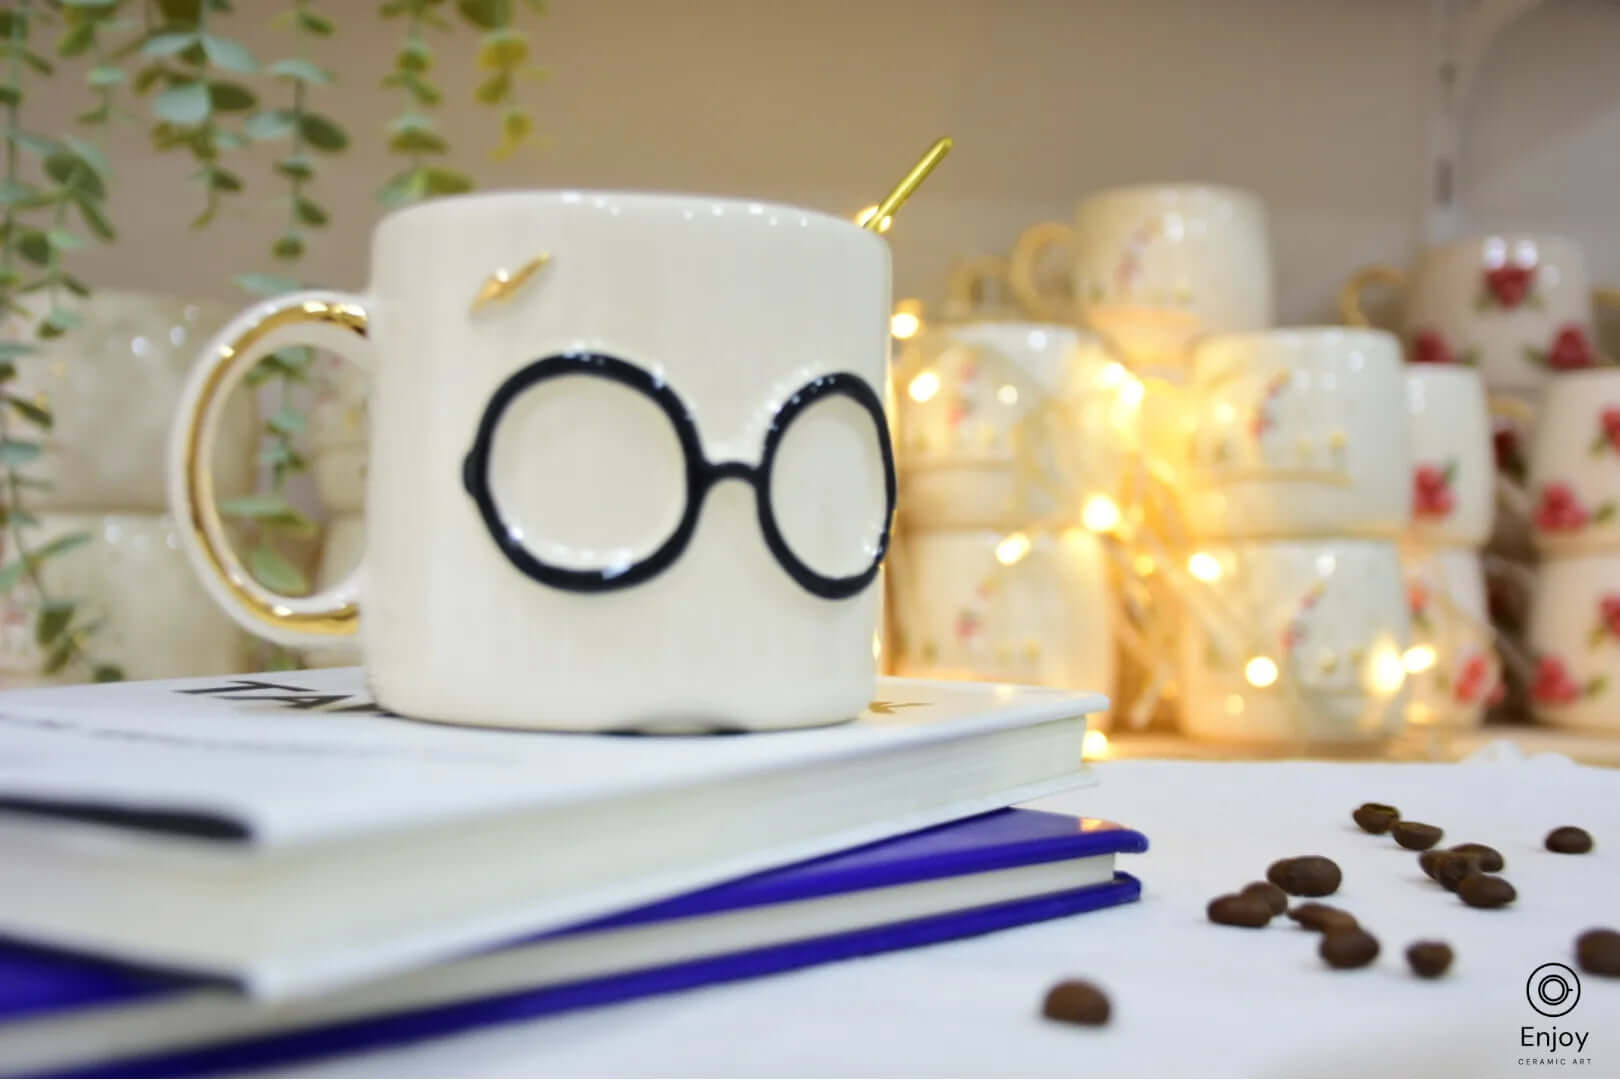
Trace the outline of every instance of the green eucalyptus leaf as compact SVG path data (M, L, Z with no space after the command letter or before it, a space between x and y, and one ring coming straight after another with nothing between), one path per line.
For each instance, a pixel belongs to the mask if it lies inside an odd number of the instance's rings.
M327 152L335 152L343 150L348 144L347 135L334 121L318 113L307 113L302 116L300 126L303 137L314 148Z
M62 136L63 142L81 161L103 177L110 175L112 171L111 163L102 150L90 142L70 133Z
M0 383L8 382L15 377L17 371L15 363L10 359L0 360ZM1 505L0 509L4 509Z
M15 468L28 464L40 456L41 448L36 442L6 438L0 440L0 466Z
M110 243L116 239L116 232L104 215L96 200L88 197L75 198L75 204L86 227L103 242Z
M409 154L446 154L449 148L447 142L435 132L417 129L399 131L389 139L388 146L393 152Z
M86 283L73 275L63 273L61 277L61 284L70 292L79 297L89 297L92 291Z
M283 406L267 420L267 426L274 433L281 436L290 436L298 434L304 431L306 426L306 419L300 411L289 406Z
M258 64L248 49L237 42L210 34L201 36L201 43L208 60L219 68L240 73L255 73L258 69Z
M206 121L211 111L210 86L200 81L191 81L172 85L153 100L153 111L159 118L178 127L193 127Z
M64 252L77 250L85 246L86 242L81 236L64 229L53 228L47 231L47 237L51 244L59 251Z
M228 170L215 168L208 173L208 185L215 190L227 192L238 192L242 190L242 181L238 175Z
M237 132L222 130L215 130L212 139L212 148L219 153L226 153L240 149L247 143Z
M97 683L104 683L125 681L126 676L124 670L116 664L102 663L94 666L92 673L92 680Z
M304 58L291 58L277 61L268 70L274 76L308 84L326 85L332 83L332 75L328 70Z
M54 420L51 412L46 408L31 401L16 397L7 397L7 403L25 419L39 427L48 430L52 429Z
M199 41L199 36L193 31L157 33L147 39L141 47L142 54L149 57L165 57L176 56Z
M51 251L48 239L42 230L32 229L20 234L16 241L16 249L26 259L36 265L43 266L48 265Z
M26 568L22 560L16 559L0 568L0 593L10 592L21 580Z
M296 512L283 495L276 492L258 492L219 500L218 509L221 514L231 517L255 519L288 515Z
M0 106L11 106L20 105L23 100L23 93L20 87L3 84L0 88Z
M27 49L13 47L9 52L20 59L35 72L42 75L51 75L54 71L54 67L46 57Z
M471 178L458 171L447 168L428 166L423 169L423 186L429 195L448 195L464 193L473 189L474 184Z
M92 21L81 21L68 28L57 42L56 49L58 57L69 58L79 56L88 51L94 43L96 35L96 24Z
M14 144L20 148L41 157L57 152L59 146L55 141L45 137L22 131L7 131L4 136L5 140Z
M247 291L258 295L269 296L279 295L298 290L300 286L299 282L286 276L266 273L244 273L234 277L237 285Z
M308 584L302 572L284 557L266 544L258 544L249 553L248 562L250 571L261 584L270 589L285 594L300 594L308 591Z
M90 86L100 88L116 86L122 84L125 79L124 72L118 67L107 65L100 65L91 69L87 76L87 80Z
M281 175L290 179L303 181L311 178L315 174L309 158L301 154L289 156L278 161L274 166L274 171Z
M395 63L397 69L408 72L418 73L425 72L431 68L433 59L432 49L426 41L419 39L408 40L397 55Z
M76 609L76 603L70 600L54 600L42 606L35 627L37 644L44 646L49 645L57 640L70 624Z
M42 338L51 338L58 337L82 325L83 317L78 312L63 308L51 308L38 330L38 336Z
M307 9L298 11L297 17L300 28L306 32L318 37L329 37L335 32L335 27L332 21L325 16Z
M77 643L69 636L63 638L49 654L42 668L43 672L48 675L54 675L66 668L73 658L77 650Z
M286 260L297 260L303 256L305 249L302 238L295 233L287 233L278 238L272 246L272 255L276 258Z
M136 74L133 84L134 91L139 95L145 93L168 75L168 70L162 63L158 62L143 67Z
M19 180L0 178L0 206L7 206L27 202L35 198L37 192L32 186Z
M426 183L423 169L414 168L398 174L388 180L377 193L377 199L382 206L388 209L400 207L423 197L426 193Z
M243 126L243 131L251 140L266 141L288 137L293 133L297 113L289 109L277 109L258 112L247 119Z
M433 119L424 113L412 112L407 112L401 114L390 121L386 129L391 133L396 133L416 131L431 132L435 131L435 125Z
M300 196L294 200L293 208L298 220L304 224L313 227L320 227L328 224L329 214L317 204L306 197Z
M15 340L0 340L0 358L9 359L37 354L40 349L36 346L25 341Z
M480 83L476 88L474 94L476 100L482 104L491 105L498 104L506 98L510 92L511 86L511 75L505 71L499 71Z
M29 559L36 566L50 559L89 543L91 536L87 533L80 532L58 537L41 547L30 552Z
M256 97L250 89L242 84L225 81L213 81L208 84L209 97L214 108L223 112L238 112L253 108L257 101Z
M504 4L499 0L458 0L457 9L464 19L483 30L493 30L501 25Z
M477 61L479 68L492 71L510 71L519 67L527 60L529 49L527 38L522 32L511 29L501 29L487 34L478 52Z
M105 198L105 185L94 168L75 154L68 152L59 152L47 158L44 165L47 175L65 187L98 199Z
M87 9L113 9L123 0L61 0L63 7Z

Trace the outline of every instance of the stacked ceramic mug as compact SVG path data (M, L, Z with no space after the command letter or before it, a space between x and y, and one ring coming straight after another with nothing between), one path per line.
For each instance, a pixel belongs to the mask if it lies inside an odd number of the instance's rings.
M899 527L889 569L894 610L893 670L900 674L1052 685L1110 693L1114 679L1113 602L1107 553L1085 520L1114 507L1107 494L1117 471L1107 430L1119 372L1093 337L1068 326L981 317L928 327L909 343L896 366Z
M12 528L0 542L0 563L19 567L19 546L32 555L62 549L39 563L37 578L18 573L0 596L0 684L11 686L86 681L94 675L86 658L131 678L163 678L241 671L249 664L249 640L211 603L184 559L176 522L166 513L165 466L172 412L200 344L223 323L223 313L207 305L151 295L100 291L74 308L81 322L72 332L17 358L13 395L50 410L55 420L37 461L25 464L22 472L49 485L20 493L31 520L21 519L14 504ZM213 488L220 498L252 491L257 427L251 398L240 392L229 400L214 447ZM68 630L95 625L75 655L42 622L47 602L75 604ZM15 324L6 336L31 337L28 327Z
M1526 643L1536 659L1524 674L1530 703L1544 722L1577 726L1620 726L1607 689L1620 675L1620 650L1610 643L1605 611L1620 612L1620 581L1606 585L1606 563L1620 547L1606 522L1620 490L1620 468L1605 464L1620 431L1620 377L1595 347L1593 300L1613 302L1613 290L1593 292L1579 246L1565 238L1535 234L1494 234L1427 249L1409 272L1378 266L1359 271L1346 286L1341 302L1347 322L1366 323L1360 294L1370 283L1397 287L1400 296L1398 320L1414 368L1459 381L1475 368L1488 393L1497 476L1492 550L1499 555L1490 608L1504 631L1516 638L1523 624L1523 600L1533 592ZM1468 500L1437 460L1419 480L1419 525L1424 504L1462 507ZM1472 569L1464 580L1454 567L1454 597L1462 595L1471 611L1482 599ZM1527 566L1532 548L1543 563L1536 582ZM1468 672L1488 666L1481 659Z

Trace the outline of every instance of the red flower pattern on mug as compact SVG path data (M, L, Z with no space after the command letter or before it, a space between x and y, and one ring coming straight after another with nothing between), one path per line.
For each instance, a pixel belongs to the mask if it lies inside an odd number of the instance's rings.
M1598 365L1599 358L1588 339L1584 329L1578 325L1570 324L1559 329L1550 346L1545 350L1530 346L1526 348L1525 355L1534 364L1556 371L1580 370Z
M1483 652L1473 651L1466 656L1457 673L1453 689L1453 697L1456 704L1473 705L1483 701L1489 688L1488 681L1492 674L1490 661Z
M1620 451L1620 406L1605 406L1599 414L1599 429L1594 436L1589 448L1592 454L1597 455L1613 450Z
M1583 683L1575 681L1564 662L1557 657L1543 657L1538 660L1535 678L1530 690L1531 697L1536 703L1546 705L1567 705L1600 693L1606 685L1607 679L1600 675L1587 680Z
M1609 637L1620 640L1620 593L1608 593L1599 597L1597 605L1597 619L1588 634L1588 648L1597 648Z
M1535 282L1536 266L1507 265L1486 269L1483 273L1483 289L1475 306L1481 308L1498 307L1505 310L1512 310L1528 300L1532 306L1539 306L1539 298L1533 292Z
M978 613L971 610L960 610L956 616L955 631L958 640L965 643L969 641L981 631L983 626L982 620Z
M1447 517L1455 507L1455 497L1452 487L1458 467L1455 462L1449 461L1442 465L1423 463L1415 468L1413 476L1413 512L1416 517L1423 518Z
M1266 432L1275 426L1275 421L1270 408L1289 382L1291 377L1288 372L1279 372L1268 380L1250 419L1249 432L1252 439L1257 440Z
M1576 532L1590 524L1603 524L1614 516L1616 508L1613 502L1600 503L1593 511L1584 507L1568 484L1554 481L1542 488L1534 513L1535 527L1544 532Z
M1410 358L1411 362L1423 364L1455 364L1455 358L1447 342L1436 330L1423 330L1416 334L1412 343Z

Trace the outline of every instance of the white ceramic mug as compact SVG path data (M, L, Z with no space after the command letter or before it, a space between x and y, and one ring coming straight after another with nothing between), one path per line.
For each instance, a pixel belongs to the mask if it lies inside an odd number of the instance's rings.
M1599 370L1563 376L1548 383L1544 391L1530 456L1529 492L1534 542L1540 551L1552 553L1610 550L1620 547L1620 370Z
M1411 632L1398 550L1393 543L1368 540L1271 541L1205 546L1195 555L1197 571L1216 602L1198 604L1198 616L1187 618L1181 644L1183 730L1196 737L1255 744L1307 743L1328 746L1376 743L1398 732L1403 722L1406 672L1404 658Z
M895 613L901 650L895 659L895 673L920 677L970 679L1049 685L1111 694L1114 680L1113 597L1107 560L1099 537L1078 528L1052 532L936 529L904 532L893 559Z
M1364 267L1349 279L1340 294L1341 314L1349 325L1370 325L1361 297L1369 285L1389 285L1402 292L1400 326L1413 362L1477 366L1490 389L1535 389L1553 373L1577 370L1608 363L1599 353L1593 336L1592 299L1612 304L1620 295L1609 289L1593 294L1582 254L1574 243L1562 237L1533 234L1492 234L1422 251L1411 273L1383 265Z
M360 564L364 556L365 540L364 516L357 512L343 512L328 518L324 525L319 558L316 565L315 586L317 590L327 590L337 585ZM313 668L346 667L360 665L363 660L357 639L323 648L302 651L301 658L305 666Z
M1185 347L1199 334L1259 330L1273 323L1274 285L1265 208L1259 197L1249 192L1210 184L1136 186L1107 190L1088 196L1078 204L1074 227L1052 222L1026 230L1011 255L1010 280L1024 307L1044 319L1079 320L1111 342L1136 367L1174 370L1183 368ZM1066 249L1073 266L1072 295L1041 287L1038 269L1053 247Z
M1406 717L1411 724L1456 728L1473 728L1482 723L1486 706L1501 690L1501 670L1495 654L1480 557L1472 549L1408 546L1401 555L1406 575L1406 592L1412 630L1412 645L1405 655L1410 691Z
M890 314L888 245L877 235L836 218L790 207L718 198L564 191L499 193L438 200L389 214L374 232L371 287L363 294L301 293L260 304L238 316L204 351L183 400L170 453L170 494L195 566L215 598L247 628L291 647L318 647L359 630L371 688L381 704L403 715L454 722L557 729L766 729L836 722L856 715L873 693L878 569L886 547L896 485L883 400ZM309 598L280 597L254 582L228 547L213 511L205 461L220 398L263 351L293 342L332 348L372 370L366 554L360 570Z
M1490 416L1485 393L1477 373L1467 369L1409 365L1405 369L1408 438L1411 451L1412 538L1421 544L1472 547L1484 544L1491 535L1496 496L1496 478Z
M1400 537L1411 518L1411 455L1405 423L1406 391L1398 341L1384 332L1336 328L1302 328L1204 338L1194 349L1191 394L1194 403L1185 504L1193 534L1208 538L1343 536Z
M1528 694L1537 720L1552 726L1620 731L1620 553L1607 552L1558 557L1541 562L1531 612L1528 639L1538 665Z
M198 582L185 557L174 521L165 514L95 514L44 512L35 525L19 527L18 534L31 552L74 535L84 535L88 541L48 558L40 564L40 576L51 600L71 599L78 603L72 626L100 624L86 636L84 655L117 667L130 679L163 679L244 671L248 666L251 641L218 608ZM85 683L93 673L80 661L56 674L45 670L54 647L40 644L36 631L43 598L27 578L0 597L0 684ZM7 563L18 554L10 535L1 543Z
M1121 466L1121 448L1111 425L1124 372L1091 335L1066 327L1044 324L983 321L931 328L908 345L897 368L899 433L896 452L902 476L900 508L904 520L922 527L1013 528L1037 522L1076 522L1088 496L1114 492Z

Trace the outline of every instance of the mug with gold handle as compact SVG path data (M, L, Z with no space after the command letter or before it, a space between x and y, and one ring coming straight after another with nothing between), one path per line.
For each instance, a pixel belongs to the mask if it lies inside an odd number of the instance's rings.
M1076 236L1073 227L1059 222L1045 222L1026 229L1019 237L1007 261L1008 282L1018 302L1027 314L1041 321L1058 322L1074 322L1078 316L1072 284L1072 266L1074 258ZM1070 283L1067 289L1054 290L1042 281L1040 271L1056 253L1061 251L1066 257L1065 262L1070 268Z

